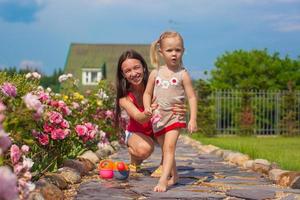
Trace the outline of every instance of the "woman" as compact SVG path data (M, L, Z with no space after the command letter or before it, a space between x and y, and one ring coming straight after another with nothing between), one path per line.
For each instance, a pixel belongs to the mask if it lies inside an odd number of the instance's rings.
M144 111L143 102L143 96L148 79L149 71L146 63L142 56L137 52L133 50L124 51L119 58L116 75L116 88L117 92L116 101L116 122L119 124L121 113L121 108L126 111L129 118L125 133L126 137L125 141L128 147L131 163L129 166L131 171L137 171L141 163L150 156L154 149L154 142L152 138L153 136L151 120L152 115ZM185 114L185 110L184 105L174 105L173 109L174 113ZM152 108L155 109L158 105L152 104Z

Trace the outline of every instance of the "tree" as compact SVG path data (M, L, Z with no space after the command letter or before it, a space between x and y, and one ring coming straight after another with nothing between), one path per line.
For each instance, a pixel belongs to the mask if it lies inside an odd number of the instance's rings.
M266 48L263 50L254 50L250 51L238 50L231 52L227 52L223 55L217 58L215 63L216 69L211 71L212 76L211 81L213 88L220 89L242 89L246 90L255 89L265 90L270 89L287 89L287 84L290 80L296 85L296 89L300 89L300 56L297 60L293 60L287 56L283 60L277 52L270 56Z
M60 86L60 84L58 80L58 77L63 74L63 70L60 68L57 70L55 69L53 74L49 76L42 76L41 81L40 79L40 84L45 88L49 87L55 92L59 92Z

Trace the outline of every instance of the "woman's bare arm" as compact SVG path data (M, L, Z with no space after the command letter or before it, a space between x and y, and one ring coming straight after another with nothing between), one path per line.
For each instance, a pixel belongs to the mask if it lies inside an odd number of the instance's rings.
M149 121L151 117L151 115L147 115L143 112L140 111L133 103L128 97L124 97L119 100L119 102L121 107L126 111L129 116L138 122L142 124Z

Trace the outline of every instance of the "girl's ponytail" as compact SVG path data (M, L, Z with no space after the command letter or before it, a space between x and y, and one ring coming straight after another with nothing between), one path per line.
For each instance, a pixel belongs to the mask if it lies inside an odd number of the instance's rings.
M156 41L152 42L150 49L150 59L152 66L155 66L153 67L158 68L159 63L158 58L159 60L158 55L158 51L157 47L158 49L159 40L154 40Z

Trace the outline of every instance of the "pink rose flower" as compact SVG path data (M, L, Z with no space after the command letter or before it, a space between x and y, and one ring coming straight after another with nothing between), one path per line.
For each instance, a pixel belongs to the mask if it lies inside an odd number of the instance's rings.
M50 99L49 94L42 91L39 93L39 98L41 102L46 102Z
M27 154L29 151L29 146L25 145L22 145L21 150L24 154Z
M107 110L105 113L107 119L113 119L114 118L114 114L111 110Z
M49 143L49 136L46 134L40 134L38 137L38 139L41 145L45 146L46 145Z
M31 131L33 137L37 138L38 137L40 133L34 129Z
M81 106L76 102L72 102L72 107L73 109L77 109Z
M94 130L94 127L92 123L89 122L84 124L88 130L88 131L93 130Z
M58 107L58 102L53 100L53 101L50 102L50 105L53 107Z
M7 96L12 97L16 97L17 93L17 89L13 84L6 82L7 83L3 83L2 87L1 85L1 90L4 95Z
M55 128L50 124L46 122L45 122L43 126L43 128L44 132L49 133Z
M11 146L11 140L7 134L2 130L0 128L0 152L1 151L4 152ZM0 153L1 156L1 152Z
M14 144L13 144L10 149L11 152L10 153L11 160L13 164L16 164L19 160L21 157L21 152L18 146Z
M88 135L89 139L94 139L95 136L97 132L96 130L93 130L89 132Z
M30 93L27 93L23 98L23 100L25 103L28 109L34 110L36 111L42 108L42 104L39 100L39 97Z
M86 126L82 125L76 125L75 130L78 135L78 136L82 136L86 135L86 134L88 130L88 128Z
M71 114L71 110L66 106L62 107L60 109L63 114L68 116L69 115Z
M51 138L55 140L58 139L64 139L68 133L66 130L66 132L62 129L60 128L56 128L58 129L54 129L51 133Z
M7 200L14 200L18 199L17 181L17 177L16 176L9 168L5 166L1 166L0 169L0 199Z
M50 113L49 120L51 123L60 124L63 120L63 118L61 114L57 112L53 111L51 112Z
M59 100L58 103L58 107L61 108L66 106L65 102L61 100Z
M69 122L68 121L64 119L60 124L61 128L69 128Z
M16 175L18 175L22 172L24 168L23 164L19 162L20 163L18 163L13 166L13 170Z
M71 130L69 129L64 129L64 137L67 137L71 132Z

